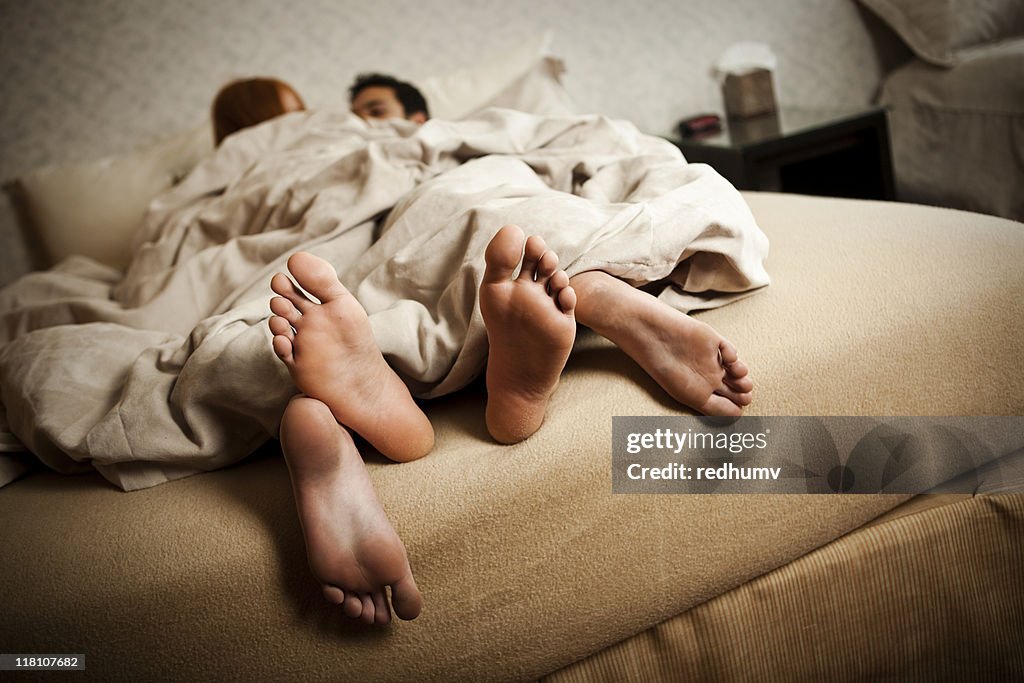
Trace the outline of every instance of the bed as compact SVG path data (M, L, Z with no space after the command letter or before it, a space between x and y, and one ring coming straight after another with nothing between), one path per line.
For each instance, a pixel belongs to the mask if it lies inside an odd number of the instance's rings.
M115 491L98 476L67 477L41 471L8 486L0 498L3 545L11 550L2 588L6 614L0 638L9 651L85 652L91 677L128 680L219 678L438 680L522 680L553 674L554 680L684 677L691 671L710 678L810 676L1020 674L1021 581L1024 498L1019 494L904 501L907 496L626 496L610 494L610 422L614 414L663 415L678 412L656 386L618 350L593 340L574 354L543 431L517 447L498 447L486 439L480 390L469 390L429 405L439 444L431 458L400 468L373 461L371 475L408 549L428 605L418 620L370 633L339 622L308 575L285 466L272 444L244 464L129 494ZM1020 414L1023 396L1013 380L1021 364L1021 225L1009 221L926 207L752 193L746 196L773 245L774 284L765 293L703 315L748 352L759 386L755 414Z
M1011 490L964 495L622 495L611 491L612 417L619 415L673 416L682 412L629 358L601 339L585 334L579 339L542 431L516 447L494 445L484 430L482 388L476 384L426 404L438 438L431 457L396 467L370 455L369 470L389 516L405 542L427 607L417 620L372 631L340 621L309 575L285 464L272 441L238 464L129 493L116 490L96 472L69 477L20 461L29 471L0 491L0 542L9 552L0 589L5 611L0 637L4 652L84 653L89 678L112 680L270 679L279 680L609 680L862 678L871 676L1011 678L1022 674L1024 496ZM758 384L752 415L1021 415L1024 396L1017 381L1023 356L1024 226L1012 220L916 205L749 193L742 198L773 247L767 264L774 283L756 295L698 314L741 348Z

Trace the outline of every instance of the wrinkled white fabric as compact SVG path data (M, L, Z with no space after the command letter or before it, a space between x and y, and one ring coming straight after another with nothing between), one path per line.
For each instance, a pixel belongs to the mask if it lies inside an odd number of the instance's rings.
M72 471L93 466L121 488L135 489L236 462L276 432L283 406L296 391L284 367L273 354L267 325L270 277L300 248L328 259L367 310L381 351L418 397L433 397L460 389L480 373L486 359L486 337L477 301L485 245L503 224L514 223L544 237L570 275L599 268L637 285L666 280L663 300L683 310L718 306L769 283L763 266L768 244L740 195L708 166L687 163L672 144L639 133L631 124L598 117L539 117L506 110L489 110L476 118L458 122L432 121L418 128L404 122L371 125L348 115L322 112L292 114L232 136L180 185L154 201L139 230L133 259L125 275L83 259L70 259L49 272L28 275L0 292L0 390L10 431L34 454L56 470Z

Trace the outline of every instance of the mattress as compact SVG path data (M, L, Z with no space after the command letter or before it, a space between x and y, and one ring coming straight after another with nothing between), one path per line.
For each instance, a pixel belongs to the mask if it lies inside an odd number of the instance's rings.
M875 623L892 623L906 585L925 585L948 559L928 552L955 539L975 539L976 547L962 551L961 576L998 576L982 606L965 599L960 612L970 616L1004 601L1009 611L991 624L1020 629L1020 597L1006 583L1019 576L1019 539L1021 496L961 501L919 514L944 514L945 526L920 522L908 514L850 534L907 501L908 495L624 495L611 493L611 418L616 415L679 415L682 411L627 357L604 341L583 334L540 432L518 446L495 446L485 434L483 391L478 385L426 405L437 432L436 452L418 462L396 465L368 456L370 474L393 524L405 543L426 605L420 618L376 630L346 623L323 599L307 568L285 464L273 444L238 466L127 494L113 489L95 474L72 478L40 471L6 487L0 496L0 545L20 550L4 567L0 598L6 607L0 637L4 652L73 652L86 654L88 678L115 680L271 679L276 680L530 680L597 655L591 677L631 638L655 640L676 629L684 663L687 639L701 637L699 651L719 658L705 671L735 672L742 627L697 629L694 624L727 623L751 595L760 596L762 621L743 633L762 633L766 622L783 624L778 643L798 643L807 622L831 633L857 634L862 648ZM750 193L746 198L771 242L772 287L753 297L699 315L737 344L757 383L753 415L1021 415L1024 393L1016 382L1023 360L1024 226L1005 219L913 205ZM807 598L839 573L853 586L873 585L884 599L844 612L841 592L818 612ZM657 659L632 652L629 671L659 672ZM956 580L929 598L949 613ZM954 621L934 621L947 640L959 632ZM1006 649L1000 641L976 656L985 661ZM978 522L1010 536L971 533ZM974 505L985 514L953 512ZM932 627L922 615L922 640Z

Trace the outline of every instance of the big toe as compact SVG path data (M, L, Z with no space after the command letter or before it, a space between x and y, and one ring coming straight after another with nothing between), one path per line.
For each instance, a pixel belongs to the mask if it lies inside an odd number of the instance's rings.
M326 302L348 293L338 278L337 273L331 264L323 259L306 252L297 252L288 259L288 268L300 286L322 302Z
M392 585L391 596L391 603L396 615L403 620L410 620L416 618L422 610L422 596L410 572L404 578Z
M519 264L522 255L525 236L521 228L515 225L506 225L499 230L491 240L486 248L484 256L486 265L484 276L485 282L499 282L509 280Z

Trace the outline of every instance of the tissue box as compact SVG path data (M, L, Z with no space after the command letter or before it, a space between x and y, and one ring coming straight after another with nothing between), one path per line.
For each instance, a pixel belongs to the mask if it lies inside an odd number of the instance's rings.
M776 107L772 75L771 71L767 69L756 69L741 75L729 74L725 77L722 88L726 113L729 118L748 118L774 112Z

